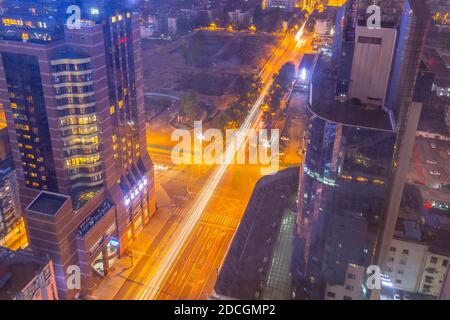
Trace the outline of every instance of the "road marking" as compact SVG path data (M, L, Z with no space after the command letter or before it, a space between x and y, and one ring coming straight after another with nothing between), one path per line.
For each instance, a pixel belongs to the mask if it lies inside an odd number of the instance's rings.
M147 288L136 298L141 299L154 299L160 292L164 285L163 283L176 260L195 228L201 220L207 206L228 167L234 159L235 154L246 138L247 131L254 127L256 119L260 118L261 112L260 108L272 84L270 76L272 76L271 71L268 75L268 80L245 120L235 136L225 154L225 160L223 164L217 167L214 173L208 179L204 185L200 196L196 199L186 222L179 231L177 239L171 245L167 250L163 260L156 269L151 281L148 283ZM296 57L298 52L293 51L299 48L299 44L297 41L295 48L287 47L285 51L289 59L277 62L283 63L291 60Z

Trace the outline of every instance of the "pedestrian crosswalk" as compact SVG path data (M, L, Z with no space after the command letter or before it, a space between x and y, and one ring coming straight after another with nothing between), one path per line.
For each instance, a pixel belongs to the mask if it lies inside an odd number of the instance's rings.
M240 218L238 217L225 215L217 212L206 212L202 217L201 221L207 223L213 224L216 225L225 226L231 228L236 228L239 224Z
M235 228L239 225L240 219L239 217L226 215L215 210L213 211L208 211L203 214L200 221L204 223L222 226L230 228ZM179 217L186 217L189 213L189 208L176 207L172 209L172 216Z
M172 212L172 216L181 217L185 216L188 210L187 208L177 207L175 207Z

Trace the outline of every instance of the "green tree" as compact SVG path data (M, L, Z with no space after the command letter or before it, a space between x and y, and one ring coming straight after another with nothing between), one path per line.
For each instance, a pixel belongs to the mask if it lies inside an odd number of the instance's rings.
M190 90L184 94L181 98L180 108L181 106L180 112L182 115L187 117L192 120L193 119L195 119L195 117L198 111L199 105L198 100L198 96L197 92L193 90Z
M224 131L227 127L228 124L230 120L230 117L225 113L227 112L220 112L220 114L218 114L215 121L216 121L216 125L218 129L219 128Z
M286 90L289 85L294 81L295 75L295 65L291 62L287 62L289 63L284 64L279 73L277 77L277 81L284 90Z

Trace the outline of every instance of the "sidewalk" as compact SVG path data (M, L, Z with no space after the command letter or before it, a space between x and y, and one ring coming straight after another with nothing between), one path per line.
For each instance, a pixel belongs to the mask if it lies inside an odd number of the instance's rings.
M173 202L167 193L161 185L157 182L156 187L156 191L159 209L153 217L137 237L135 241L130 247L133 258L133 266L136 266L152 244L153 239L156 237L172 214L172 206ZM94 289L90 296L85 297L88 300L112 300L133 271L133 267L131 267L131 258L127 256L116 261L107 277L101 280L98 287Z

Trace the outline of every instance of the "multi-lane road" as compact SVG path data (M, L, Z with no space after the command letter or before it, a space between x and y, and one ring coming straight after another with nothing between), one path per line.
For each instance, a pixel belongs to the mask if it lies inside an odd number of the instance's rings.
M254 165L232 165L233 149L228 148L224 165L174 165L171 160L170 130L161 130L148 126L148 141L150 154L154 162L160 165L156 173L157 191L170 200L166 205L160 207L157 214L165 217L164 222L157 231L153 232L151 239L143 252L135 252L142 257L133 267L127 278L115 295L114 299L206 299L212 291L219 270L245 209L256 181L261 178L260 166ZM253 107L243 125L243 129L252 128L259 117L261 104L270 87L273 76L287 61L298 63L303 53L311 49L309 38L288 36L281 40L280 44L262 70L260 75L263 85L260 97ZM244 134L236 136L235 146L241 145L245 139Z

